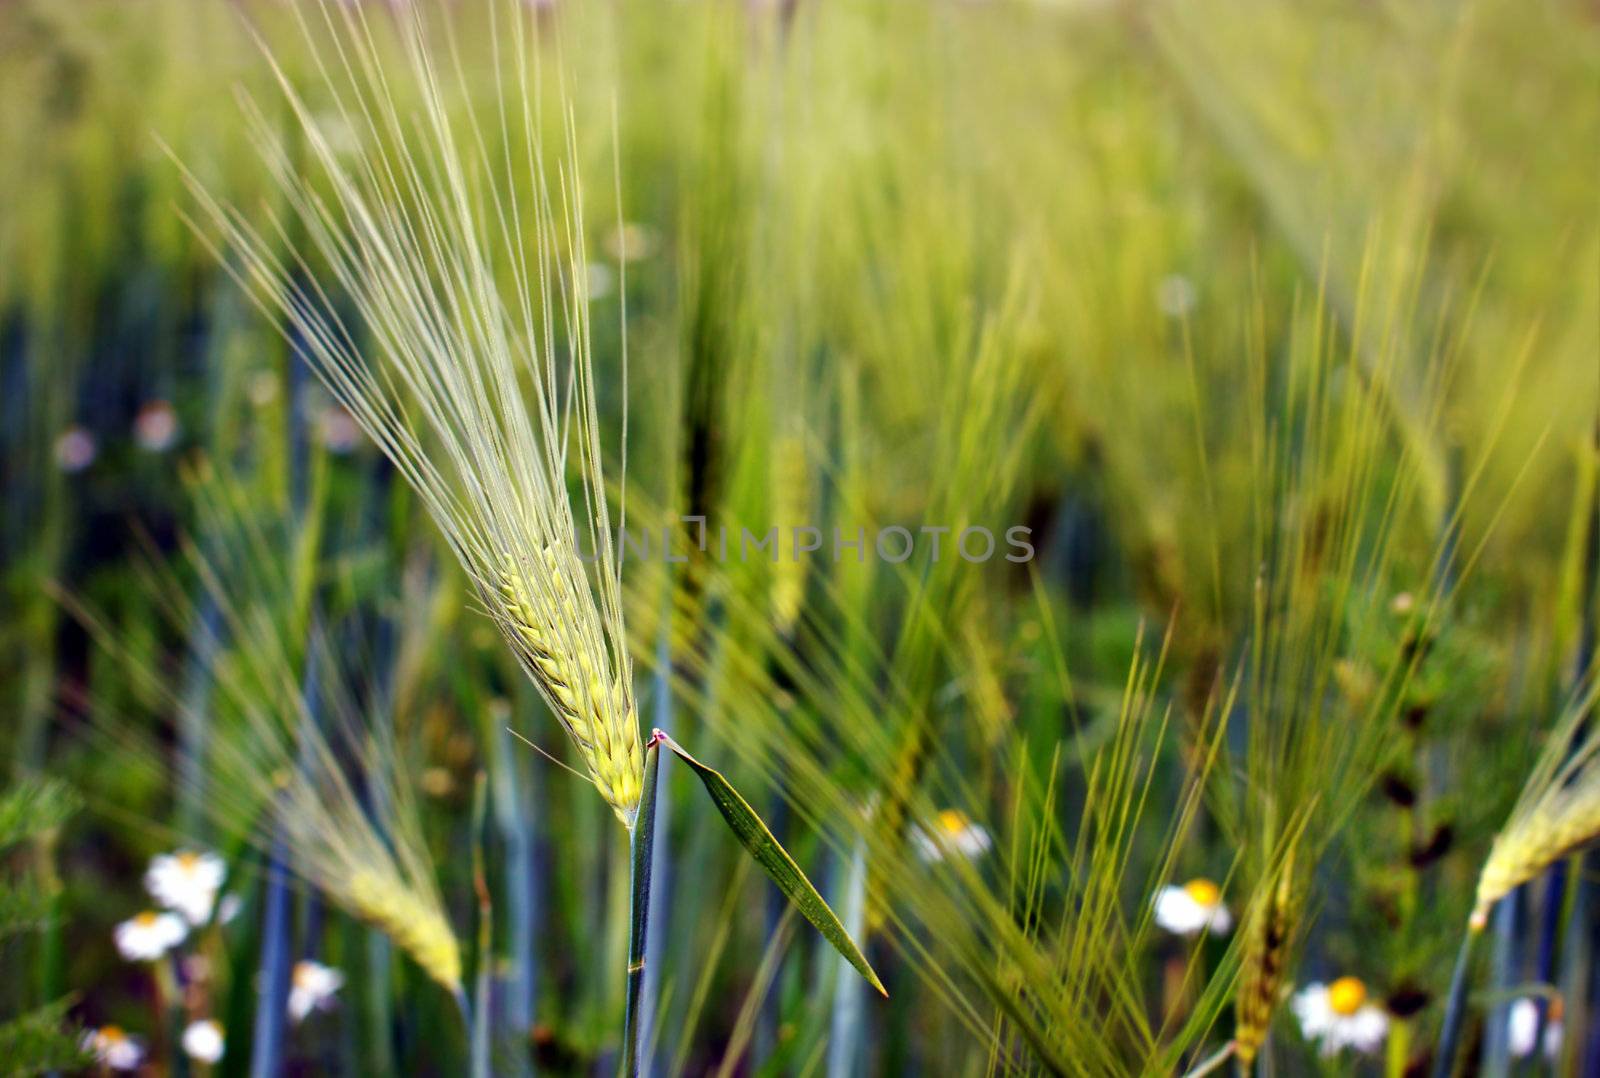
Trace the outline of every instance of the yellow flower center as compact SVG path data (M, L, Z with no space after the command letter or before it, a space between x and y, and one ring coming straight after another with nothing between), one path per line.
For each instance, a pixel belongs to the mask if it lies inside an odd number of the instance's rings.
M296 987L307 988L315 976L315 970L308 962L297 963L292 973L292 982Z
M1201 878L1196 878L1184 884L1183 890L1196 904L1207 908L1216 906L1220 900L1220 890L1216 884L1209 879Z
M939 813L937 819L939 828L947 835L952 836L959 835L969 827L971 820L962 812L955 809L946 809Z
M101 1028L97 1033L97 1037L101 1043L106 1045L119 1043L126 1039L126 1035L122 1029L115 1025L108 1025Z
M158 915L154 912L148 910L137 915L134 919L137 925L143 928L149 928L154 926L158 920Z
M179 867L187 873L192 873L197 869L200 863L200 858L198 854L191 851L184 851L176 855L176 859Z
M1355 1014L1367 1000L1367 990L1363 982L1357 978L1346 976L1338 979L1329 986L1328 995L1330 1009L1337 1015L1347 1017Z

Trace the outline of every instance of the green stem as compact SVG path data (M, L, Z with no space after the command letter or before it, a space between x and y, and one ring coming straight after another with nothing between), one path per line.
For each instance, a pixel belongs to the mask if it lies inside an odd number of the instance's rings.
M623 1045L619 1074L632 1078L639 1074L641 1057L640 1032L640 1000L644 977L655 822L659 754L657 738L652 737L646 746L643 782L638 812L630 832L630 924Z
M1445 1015L1432 1078L1451 1078L1454 1068L1455 1056L1464 1025L1473 948L1482 932L1476 927L1469 927L1460 947L1447 999Z
M473 843L472 847L473 881L478 903L477 965L474 996L469 1024L470 1036L470 1069L472 1078L489 1078L491 1072L489 1059L490 1031L490 993L493 962L492 951L493 909L486 868L484 827L487 799L487 774L480 769L475 780L472 820Z
M1386 1047L1385 1078L1401 1078L1405 1075L1409 1060L1411 1036L1411 1021L1397 1019L1391 1025Z

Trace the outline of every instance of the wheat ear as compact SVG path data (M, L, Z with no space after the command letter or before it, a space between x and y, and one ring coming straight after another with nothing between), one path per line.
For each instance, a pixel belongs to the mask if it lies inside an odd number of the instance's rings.
M1265 901L1258 904L1252 913L1236 998L1234 1054L1242 1070L1247 1071L1263 1044L1282 992L1295 927L1296 899L1293 849L1291 848L1274 874L1268 876L1269 892Z
M1471 924L1476 931L1485 927L1492 906L1518 886L1534 878L1558 860L1600 838L1600 759L1592 755L1564 782L1547 789L1525 813L1519 813L1496 838L1479 878Z

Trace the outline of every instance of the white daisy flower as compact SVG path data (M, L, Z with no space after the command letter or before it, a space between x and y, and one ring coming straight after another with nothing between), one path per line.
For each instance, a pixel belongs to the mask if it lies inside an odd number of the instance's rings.
M277 397L279 390L279 377L271 370L261 370L252 374L247 382L246 393L251 403L259 408L271 404Z
M57 439L54 446L55 459L60 470L68 474L75 474L83 471L92 464L97 454L97 444L92 434L82 426L75 425L66 429Z
M1159 309L1168 317L1176 319L1183 318L1192 312L1198 300L1198 292L1193 282L1182 274L1171 274L1162 279L1157 288L1157 301Z
M1381 1046L1387 1036L1389 1017L1383 1008L1369 1001L1367 987L1358 979L1347 975L1328 984L1312 983L1294 995L1291 1005L1306 1038L1318 1044L1323 1055L1330 1058L1348 1047L1362 1053L1372 1053Z
M1156 923L1165 930L1184 937L1191 937L1206 930L1214 935L1225 935L1232 929L1233 921L1230 911L1222 901L1219 887L1209 879L1195 878L1180 886L1165 886L1156 894L1154 901L1154 915Z
M360 151L362 147L361 135L339 110L327 110L317 114L314 120L315 128L328 147L341 156L354 154Z
M222 1058L225 1045L224 1033L220 1023L211 1019L204 1019L190 1023L185 1029L182 1036L182 1046L187 1055L198 1061L210 1064L218 1062Z
M180 913L193 925L202 925L210 919L217 895L226 874L226 868L222 859L214 854L189 851L181 851L176 853L159 855L153 858L144 879L148 891L162 906Z
M587 296L590 301L600 300L610 295L613 290L615 275L608 265L598 262L590 262L586 268Z
M125 1071L134 1071L142 1064L145 1053L142 1042L114 1025L108 1025L96 1030L86 1030L81 1041L84 1050L93 1054L99 1063L114 1070Z
M134 435L136 443L144 450L157 453L166 451L174 444L179 433L179 422L175 409L168 401L156 399L148 402L141 407L134 421Z
M604 240L604 248L611 257L621 262L632 262L647 258L656 250L658 243L655 231L647 225L629 222L611 230Z
M987 852L992 846L992 839L986 829L973 821L964 813L955 809L945 809L936 816L936 834L931 835L920 827L912 827L911 840L924 862L941 861L949 850L972 861Z
M296 1022L304 1020L312 1011L325 1007L344 982L344 976L340 971L311 960L302 960L294 966L288 1004L290 1015Z
M361 443L363 433L358 423L346 409L336 404L330 404L318 413L316 421L317 434L324 448L335 455L346 455L354 451Z
M1539 1021L1537 1002L1530 998L1519 998L1511 1005L1508 1021L1508 1039L1510 1051L1518 1058L1526 1058L1534 1053ZM1562 1000L1558 997L1548 1001L1542 1038L1544 1055L1553 1062L1559 1058L1563 1042Z
M131 961L156 961L184 939L187 929L183 919L174 913L166 912L145 911L117 925L114 932L116 946L124 958Z

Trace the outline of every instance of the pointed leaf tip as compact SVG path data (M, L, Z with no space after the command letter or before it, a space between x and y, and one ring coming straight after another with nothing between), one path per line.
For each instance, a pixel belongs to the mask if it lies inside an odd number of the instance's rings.
M888 993L878 976L837 917L794 860L780 844L753 809L719 772L701 763L664 732L655 729L649 742L667 746L696 773L729 827L758 864L804 916L880 995L888 999Z

